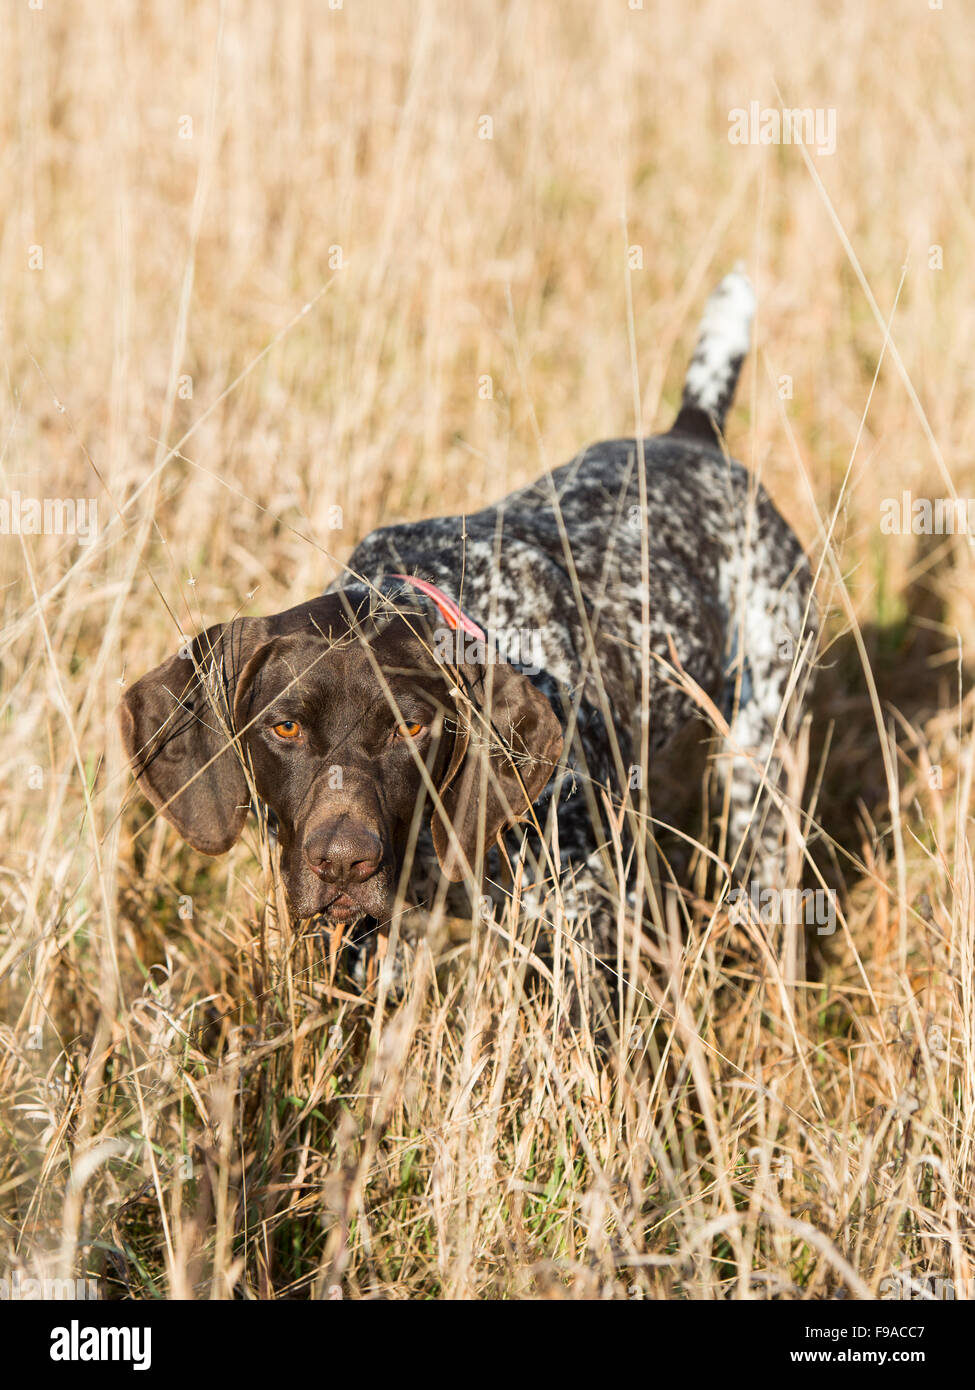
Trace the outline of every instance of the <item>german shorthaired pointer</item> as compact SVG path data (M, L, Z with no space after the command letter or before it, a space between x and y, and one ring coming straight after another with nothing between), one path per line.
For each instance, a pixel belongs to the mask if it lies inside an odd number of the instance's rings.
M323 916L330 924L387 923L398 905L429 901L446 880L502 892L514 868L522 900L540 914L610 914L639 835L668 821L668 805L645 800L644 772L670 763L687 783L687 730L710 724L714 789L726 815L725 853L736 873L775 874L787 812L778 742L794 732L815 624L808 560L764 491L724 450L722 430L746 349L755 300L745 275L734 271L709 299L676 422L666 435L598 443L547 476L479 513L385 527L372 533L353 551L346 576L321 596L277 615L215 624L128 690L121 709L125 745L145 795L192 846L209 855L226 851L239 836L252 803L266 809L279 841L284 883L296 918Z

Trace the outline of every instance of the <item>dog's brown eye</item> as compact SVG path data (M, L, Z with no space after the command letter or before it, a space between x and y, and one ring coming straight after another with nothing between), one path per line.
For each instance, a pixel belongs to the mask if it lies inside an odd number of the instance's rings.
M420 722L407 721L397 725L393 736L399 739L414 738L418 736L422 731L424 727Z
M272 732L278 737L285 740L294 740L299 738L301 734L301 726L297 721L287 720L272 726Z

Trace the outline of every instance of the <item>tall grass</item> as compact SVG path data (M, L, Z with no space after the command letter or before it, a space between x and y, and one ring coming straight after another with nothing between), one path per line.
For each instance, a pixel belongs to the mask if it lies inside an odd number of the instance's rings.
M3 1093L0 1187L4 1270L99 1278L106 1297L793 1297L864 1296L939 1277L971 1290L975 1119L975 881L969 841L975 707L966 676L975 619L970 541L882 533L883 498L972 493L975 225L971 203L974 38L958 6L831 3L791 11L751 0L664 4L371 3L46 5L7 2L0 56L1 495L98 498L99 536L0 536L3 700L0 732L0 997ZM479 507L599 438L670 425L704 293L740 257L756 280L760 316L728 438L810 548L826 621L812 725L796 745L793 774L817 865L839 894L839 928L784 966L766 928L731 923L709 880L632 948L637 967L626 1028L611 1047L564 1020L566 994L592 973L584 939L564 944L548 980L525 964L534 929L513 900L495 922L412 935L404 994L352 985L327 941L294 935L256 829L219 862L199 858L139 798L122 757L114 712L123 686L175 649L181 636L235 612L268 613L321 591L368 528L394 520ZM728 143L729 110L783 104L836 109L836 154Z

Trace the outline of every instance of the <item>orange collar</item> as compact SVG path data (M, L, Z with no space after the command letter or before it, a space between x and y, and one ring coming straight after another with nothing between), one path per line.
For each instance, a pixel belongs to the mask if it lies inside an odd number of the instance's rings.
M460 629L483 642L487 640L484 631L466 615L457 603L436 586L429 582L414 576L394 574L390 576L408 583L432 601L452 631Z

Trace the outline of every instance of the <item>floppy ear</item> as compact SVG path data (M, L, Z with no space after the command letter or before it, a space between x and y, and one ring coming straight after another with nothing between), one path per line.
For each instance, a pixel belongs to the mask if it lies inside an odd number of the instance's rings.
M549 702L524 675L506 664L494 665L490 710L480 710L488 724L462 714L449 764L438 791L443 810L434 809L431 827L436 854L446 878L456 882L464 877L467 864L474 865L480 847L488 848L503 828L523 817L552 776L563 745L562 728ZM483 691L483 668L463 667L464 672L477 671L476 687ZM459 856L443 816L450 822L463 857Z
M223 853L235 843L246 821L250 797L238 750L230 743L228 711L232 708L237 674L264 633L264 620L243 619L209 628L188 646L136 682L123 698L120 715L123 743L142 791L194 849L212 855Z

